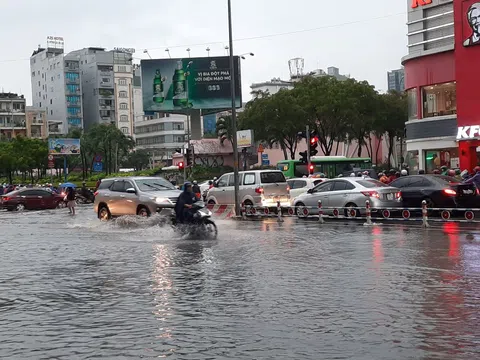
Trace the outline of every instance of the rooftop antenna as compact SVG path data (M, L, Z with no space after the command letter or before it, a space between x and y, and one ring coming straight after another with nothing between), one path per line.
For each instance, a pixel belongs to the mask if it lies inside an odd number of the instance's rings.
M294 58L289 60L288 64L289 64L290 75L291 79L301 78L303 76L304 66L304 59L302 58Z

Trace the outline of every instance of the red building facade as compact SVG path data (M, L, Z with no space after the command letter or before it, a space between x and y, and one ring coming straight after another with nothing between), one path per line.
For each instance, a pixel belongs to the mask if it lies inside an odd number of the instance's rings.
M405 68L405 85L409 101L409 119L406 124L407 140L407 149L413 170L425 169L429 172L444 165L450 168L471 169L480 163L480 156L477 152L480 147L480 90L478 86L480 82L480 73L477 69L480 62L480 0L430 0L410 0L408 16L408 43L409 53L402 61Z

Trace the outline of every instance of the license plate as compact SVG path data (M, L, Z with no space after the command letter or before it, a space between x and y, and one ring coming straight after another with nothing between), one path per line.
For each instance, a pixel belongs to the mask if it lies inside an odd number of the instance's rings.
M394 199L394 195L392 194L387 194L387 200L393 200Z
M474 191L470 189L464 189L463 192L464 195L473 195L474 193Z

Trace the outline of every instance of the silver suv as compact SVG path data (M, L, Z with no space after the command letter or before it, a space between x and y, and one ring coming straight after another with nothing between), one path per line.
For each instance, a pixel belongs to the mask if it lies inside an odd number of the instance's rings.
M290 206L290 197L288 184L282 172L275 170L254 170L250 171L243 171L239 173L239 192L240 202L248 206L276 207L279 200L282 207L286 207ZM207 197L207 204L229 205L234 204L234 177L233 173L227 173L220 177L208 192Z
M123 178L117 178L103 179L95 195L94 210L100 220L108 220L112 217L127 215L149 216L156 213L166 212L170 213L174 207L181 192L175 188L176 187L162 177L127 177Z

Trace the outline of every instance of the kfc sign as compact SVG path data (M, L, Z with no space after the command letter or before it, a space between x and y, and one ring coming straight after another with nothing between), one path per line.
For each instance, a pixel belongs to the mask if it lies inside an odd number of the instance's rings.
M474 45L480 44L480 2L476 2L471 4L466 11L464 21L462 25L463 29L463 34L469 37L464 40L463 45L466 47Z
M432 0L412 0L412 8L417 8L419 6L424 6L430 4L432 4Z
M467 126L459 127L458 130L457 136L457 140L463 140L474 139L480 137L480 126L476 125L472 126Z

